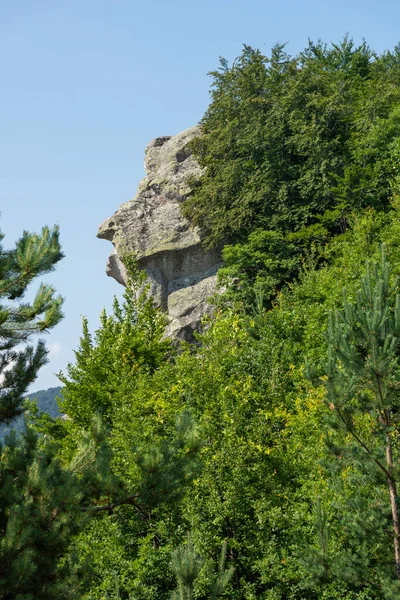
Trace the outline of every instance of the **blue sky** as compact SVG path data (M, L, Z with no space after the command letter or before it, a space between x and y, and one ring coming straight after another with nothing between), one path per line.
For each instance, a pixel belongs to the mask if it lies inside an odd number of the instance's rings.
M37 231L45 224L59 223L65 258L54 273L46 277L65 298L65 319L47 338L51 359L31 389L36 390L59 384L54 373L64 368L78 346L82 315L87 315L93 330L97 325L101 308L110 309L114 294L121 295L121 287L106 276L104 268L112 244L95 238L98 225L134 194L138 182L143 176L143 148L153 137L175 133L196 123L207 108L209 84L207 73L217 67L220 54L230 60L239 54L243 43L259 48L267 54L274 43L288 41L287 50L295 54L306 46L308 38L338 42L347 31L359 43L363 38L378 52L393 48L399 41L400 4L394 1L348 0L322 1L216 0L156 0L144 2L133 0L0 0L0 69L1 83L0 106L0 227L6 235L5 245L10 247L23 230Z

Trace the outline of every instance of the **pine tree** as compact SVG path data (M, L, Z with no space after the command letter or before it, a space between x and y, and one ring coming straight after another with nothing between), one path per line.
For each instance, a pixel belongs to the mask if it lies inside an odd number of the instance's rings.
M187 543L177 548L172 554L171 564L170 567L176 577L178 585L178 590L171 595L171 600L193 600L193 589L194 583L200 572L204 561L200 555L196 552L190 535L188 535Z
M51 229L45 226L40 234L31 234L25 231L12 250L4 250L1 243L4 236L0 233L0 422L7 423L22 412L22 401L28 387L36 378L38 371L47 361L47 352L43 341L39 341L36 346L29 343L34 334L46 332L57 324L63 316L61 309L63 299L59 296L55 296L55 290L49 285L41 284L32 303L21 302L27 289L34 279L53 270L56 264L63 256L59 242L58 227Z
M59 560L79 522L76 515L69 514L67 508L81 499L82 492L76 475L64 469L56 459L56 447L42 439L29 426L22 436L10 435L1 449L0 477L0 597L7 599L66 597L63 572L68 571L67 563L60 567ZM41 234L31 234L25 231L12 250L5 250L1 244L4 235L0 233L0 423L7 423L23 412L23 400L28 387L36 378L39 370L47 361L47 353L44 342L39 340L36 346L30 342L35 335L47 332L62 319L62 299L50 285L41 284L32 302L23 302L24 295L34 279L51 271L63 256L60 245L58 228L43 227Z
M328 359L326 373L327 402L337 422L346 434L347 446L354 463L360 460L382 474L386 480L388 492L387 501L390 507L393 536L395 578L400 580L400 528L397 485L398 472L400 398L399 394L400 380L400 298L398 291L398 282L392 277L390 266L382 249L381 264L367 265L367 271L354 302L350 302L344 292L343 309L331 316L328 333Z
M172 558L170 566L177 580L178 588L171 596L171 600L193 600L194 596L194 584L200 573L205 562L202 556L196 552L191 536L188 533L187 543L176 548L172 554ZM207 571L207 576L209 591L207 598L214 600L223 595L234 573L234 567L225 568L227 547L227 543L225 541L222 545L218 565L217 574L210 565Z
M109 472L111 455L107 442L107 430L96 417L90 430L83 438L71 464L64 465L59 457L59 444L40 436L30 427L19 437L11 436L3 450L0 463L0 598L4 600L60 600L78 596L84 582L85 568L78 568L73 555L68 553L73 536L80 532L88 518L92 516L115 483Z
M226 588L233 576L234 572L234 567L232 566L228 568L225 567L226 562L227 544L225 540L221 547L221 551L219 560L218 565L218 570L216 574L210 569L209 572L209 579L211 586L211 599L216 600L217 597L222 596Z

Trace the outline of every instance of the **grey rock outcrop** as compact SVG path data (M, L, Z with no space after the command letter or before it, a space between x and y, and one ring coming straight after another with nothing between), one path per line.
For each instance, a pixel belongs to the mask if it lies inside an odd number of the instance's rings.
M190 141L199 134L199 127L193 127L174 136L155 138L145 149L145 165L146 175L140 183L135 197L123 205L101 225L97 234L99 238L112 241L114 248L107 262L106 273L126 286L126 272L119 256L131 252L135 257L139 268L146 271L150 284L150 293L156 303L166 311L170 320L167 335L190 340L203 315L209 308L207 300L216 290L216 274L221 264L221 256L218 250L203 251L201 230L190 227L189 222L181 215L180 206L191 191L187 181L189 177L199 175L202 171L187 147Z

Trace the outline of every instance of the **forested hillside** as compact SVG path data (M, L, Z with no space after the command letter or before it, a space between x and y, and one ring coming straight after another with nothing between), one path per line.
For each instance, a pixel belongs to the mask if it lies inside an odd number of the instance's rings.
M53 418L54 418L60 415L57 398L61 396L61 386L50 388L46 390L40 390L27 396L26 399L35 402L39 411L49 414ZM6 435L13 430L20 432L24 430L25 426L23 415L17 417L9 424L0 424L0 441L4 441Z
M59 410L57 402L57 398L62 399L61 386L57 386L44 390L40 390L29 395L27 397L28 400L35 401L39 410L39 411L47 413L53 418L59 415Z
M201 180L194 182L194 192L183 208L192 222L206 229L205 245L232 244L225 248L226 274L235 280L239 275L239 284L233 291L251 302L252 291L247 292L247 283L258 282L268 300L283 283L298 273L304 256L314 244L324 245L335 235L345 232L352 214L369 207L381 212L389 209L399 168L400 96L400 47L379 57L365 44L356 48L348 37L339 44L328 47L321 42L311 44L296 57L287 55L283 46L274 47L269 57L247 46L231 66L221 58L219 70L212 72L211 103L202 120L203 136L193 142L194 151L205 172Z
M201 122L204 134L191 144L204 171L182 209L193 223L206 229L205 246L224 246L225 267L219 272L224 291L215 299L216 312L205 324L197 344L177 346L163 336L166 317L139 290L143 283L131 259L125 260L132 279L121 303L115 300L112 314L102 313L99 329L92 335L85 319L76 359L61 377L65 419L35 418L26 434L3 449L0 477L2 482L0 596L9 599L62 599L209 600L221 597L233 600L393 600L400 596L400 520L398 515L400 391L400 48L378 56L365 44L356 48L348 37L337 45L311 44L296 57L287 56L284 47L275 47L269 57L247 46L231 66L224 59L213 77L210 105Z

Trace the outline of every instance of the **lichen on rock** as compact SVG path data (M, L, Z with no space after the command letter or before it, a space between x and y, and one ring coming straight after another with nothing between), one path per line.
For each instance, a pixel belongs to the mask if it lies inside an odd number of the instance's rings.
M182 216L180 207L190 192L188 180L201 174L201 169L190 151L189 142L201 132L196 125L176 135L156 138L145 149L145 165L146 175L139 184L135 197L121 206L116 212L101 225L97 234L99 238L111 241L114 247L107 264L106 273L126 286L126 273L120 257L126 253L134 255L140 269L146 271L150 285L150 293L156 304L168 313L170 321L166 335L192 340L193 333L198 327L202 316L209 308L207 300L216 291L216 274L222 263L220 251L216 249L205 251L202 246L202 236L199 228L192 228L186 218Z

